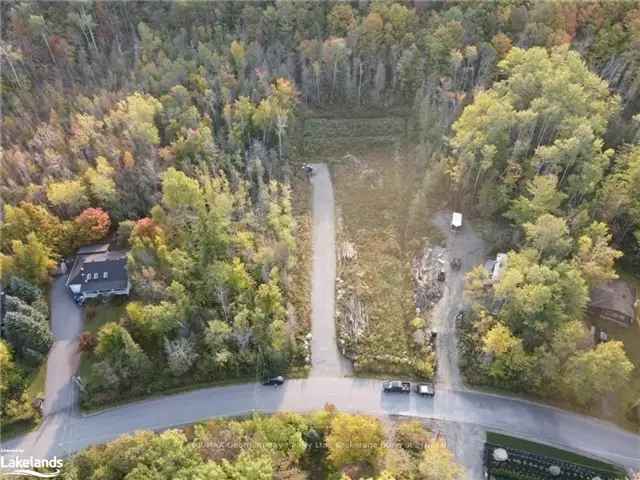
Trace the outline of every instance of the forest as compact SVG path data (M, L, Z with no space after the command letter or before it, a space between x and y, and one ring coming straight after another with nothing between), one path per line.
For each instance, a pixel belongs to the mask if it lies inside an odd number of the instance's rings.
M458 480L465 472L454 460L443 439L416 420L400 420L388 429L376 418L336 411L330 404L322 410L303 415L290 413L225 420L212 420L177 430L170 430L160 433L142 432L122 437L103 446L91 448L78 454L65 464L61 477L66 480L95 480L108 478L114 480L199 480L251 480L323 478L347 479L354 478L389 480L404 478L419 480Z
M82 347L94 367L86 380L90 407L192 384L252 376L306 365L308 254L302 244L305 205L296 205L295 181L306 152L299 148L297 122L312 112L353 110L376 116L399 110L409 119L405 137L415 148L421 181L415 200L457 208L499 224L504 235L494 241L510 254L509 271L491 291L483 290L482 270L471 273L466 288L475 305L463 344L476 381L508 388L571 398L583 405L624 386L634 369L619 341L590 346L582 322L591 287L616 276L618 270L638 273L640 253L640 9L635 1L574 2L514 0L495 2L297 2L282 0L270 2L5 2L1 4L2 120L0 193L4 203L1 248L2 282L8 296L4 339L0 341L2 424L38 417L29 384L52 343L46 298L55 266L81 246L107 239L127 250L134 294L121 318L83 336ZM496 316L491 306L497 296L511 298Z

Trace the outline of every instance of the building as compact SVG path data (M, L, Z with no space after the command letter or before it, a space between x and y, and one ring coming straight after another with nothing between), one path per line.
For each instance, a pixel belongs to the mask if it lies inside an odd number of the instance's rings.
M92 298L109 297L117 295L128 295L130 291L130 282L127 267L127 252L119 251L111 251L108 244L84 246L78 250L74 261L69 273L66 284L77 303L82 303L86 300Z
M626 327L631 326L635 318L636 292L633 286L622 280L613 280L593 289L591 293L590 303L588 308L590 315L613 322Z

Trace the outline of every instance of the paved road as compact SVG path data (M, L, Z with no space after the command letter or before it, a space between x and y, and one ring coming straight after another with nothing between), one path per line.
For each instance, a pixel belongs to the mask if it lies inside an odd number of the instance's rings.
M310 377L338 377L350 375L352 371L350 362L340 354L337 347L335 325L335 288L336 266L335 229L335 209L333 189L329 172L325 164L314 164L314 173L311 179L313 187L313 255L312 278L312 366Z
M437 370L437 384L463 389L463 381L459 369L455 314L463 308L464 274L483 262L487 250L485 242L475 233L469 223L465 221L462 230L454 233L450 231L451 212L441 212L434 216L433 222L443 233L447 237L446 248L449 256L448 261L454 258L462 258L462 265L460 271L454 271L448 266L443 298L439 302L432 312L438 334L436 338Z
M78 350L78 337L82 329L82 310L72 300L65 286L66 275L55 278L50 294L51 316L51 326L55 341L48 355L45 391L45 400L43 408L44 417L58 412L73 409L77 399L76 391L71 379L79 367L80 356Z
M205 389L131 404L85 418L74 416L63 418L59 415L50 416L38 431L21 438L4 443L3 448L22 448L25 455L44 456L65 455L94 444L108 441L128 432L144 429L157 430L191 423L211 417L237 415L253 411L270 412L281 410L302 412L322 408L328 401L343 411L363 412L375 415L403 415L459 422L496 430L567 448L616 462L627 467L640 468L640 436L624 431L613 425L588 417L581 416L546 406L515 399L475 392L440 389L434 398L425 398L415 395L381 394L381 381L364 379L316 377L304 380L290 380L282 388L265 387L258 384L251 384Z

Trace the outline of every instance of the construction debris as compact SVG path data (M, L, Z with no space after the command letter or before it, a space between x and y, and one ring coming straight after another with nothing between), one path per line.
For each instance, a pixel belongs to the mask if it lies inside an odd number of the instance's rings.
M415 258L412 263L412 273L415 285L414 294L415 305L422 313L433 308L443 295L444 284L438 278L444 270L447 263L447 253L445 249L441 247L432 247L427 244L422 255Z

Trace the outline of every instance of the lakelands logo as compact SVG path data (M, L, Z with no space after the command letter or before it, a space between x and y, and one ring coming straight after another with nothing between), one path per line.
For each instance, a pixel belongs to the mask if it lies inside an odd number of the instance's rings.
M49 459L44 459L31 456L29 457L23 457L18 455L21 451L1 449L0 452L0 477L11 476L25 476L45 479L59 477L63 464L63 460L55 456ZM50 472L39 472L34 469L43 469L50 470Z

